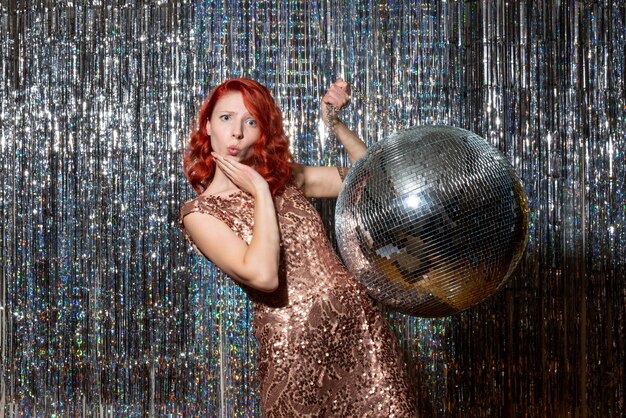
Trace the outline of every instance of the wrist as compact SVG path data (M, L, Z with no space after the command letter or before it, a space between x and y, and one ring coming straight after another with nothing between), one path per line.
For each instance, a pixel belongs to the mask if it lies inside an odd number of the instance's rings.
M346 126L342 119L336 118L334 120L327 124L328 128L332 130L332 131L336 131L339 128L345 128Z
M263 181L264 182L253 183L254 188L254 192L255 198L261 196L265 194L269 194L271 195L269 186L267 182Z
M344 122L339 118L337 114L327 114L323 119L324 122L327 126L328 127L332 129L338 125L344 124Z

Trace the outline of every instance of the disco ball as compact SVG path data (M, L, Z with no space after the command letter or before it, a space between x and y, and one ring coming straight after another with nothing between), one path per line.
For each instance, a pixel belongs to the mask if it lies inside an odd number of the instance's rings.
M335 222L337 239L341 255L347 267L364 285L372 297L402 312L417 316L432 317L449 315L466 309L492 295L513 272L524 251L528 235L528 208L527 199L517 176L505 156L478 135L462 129L448 126L423 126L396 133L373 145L349 172L337 201Z

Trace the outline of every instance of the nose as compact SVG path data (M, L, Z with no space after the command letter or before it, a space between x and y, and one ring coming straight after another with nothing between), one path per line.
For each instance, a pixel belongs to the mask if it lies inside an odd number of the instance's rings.
M237 125L233 128L232 136L236 138L237 139L242 139L243 137L242 129L240 125L239 124L235 124Z

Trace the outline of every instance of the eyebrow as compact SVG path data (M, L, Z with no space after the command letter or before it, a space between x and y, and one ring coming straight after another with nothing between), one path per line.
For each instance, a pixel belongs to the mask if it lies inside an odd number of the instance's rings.
M214 111L214 112L219 113L228 113L233 114L237 113L236 111L228 110L222 110L216 107ZM248 116L252 118L254 118L254 114L253 116L248 110L245 114L244 112L244 116Z

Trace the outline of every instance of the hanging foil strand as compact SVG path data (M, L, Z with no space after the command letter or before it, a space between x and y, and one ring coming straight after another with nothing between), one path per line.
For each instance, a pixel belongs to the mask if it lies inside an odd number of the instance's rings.
M177 226L179 206L193 195L181 171L181 156L199 104L210 89L228 77L251 77L270 87L280 105L296 161L306 164L327 164L334 144L320 120L320 98L331 83L341 75L361 94L341 116L370 145L407 126L444 123L468 129L487 139L508 157L522 180L531 205L530 240L520 267L504 290L484 303L456 316L439 319L418 319L389 311L389 320L403 346L422 416L608 417L626 415L624 400L626 277L625 161L626 141L626 7L619 2L487 1L197 1L1 1L0 5L0 354L0 414L4 416L260 416L251 306L237 286L188 249ZM331 234L334 202L316 202ZM333 164L349 165L344 149L339 149Z

